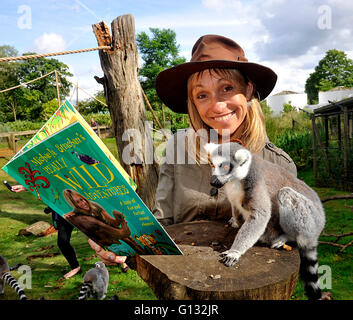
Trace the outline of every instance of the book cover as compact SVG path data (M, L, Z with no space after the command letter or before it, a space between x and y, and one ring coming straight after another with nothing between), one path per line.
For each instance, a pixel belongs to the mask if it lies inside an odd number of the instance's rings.
M65 100L62 104L57 110L43 126L18 152L14 157L15 158L42 141L46 139L55 133L67 126L76 121L80 122L87 132L89 132L94 140L105 153L114 164L120 171L124 177L132 187L136 190L136 184L125 171L106 146L97 135L91 127L77 110L76 108L71 105L69 101Z
M29 147L24 149L4 166L3 170L24 186L38 198L97 243L115 253L122 256L158 254L182 254L182 253L137 194L133 187L122 173L122 168L116 165L97 142L91 132L84 127L82 123L76 120Z

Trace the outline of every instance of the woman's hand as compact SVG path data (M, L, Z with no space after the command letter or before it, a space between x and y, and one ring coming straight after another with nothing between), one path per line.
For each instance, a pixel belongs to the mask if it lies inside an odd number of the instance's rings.
M72 212L64 214L64 218L69 218L75 215L75 212Z
M26 188L24 186L20 185L14 185L11 190L14 192L18 193L19 192L26 191Z
M100 246L92 240L90 238L88 241L91 247L96 253L99 257L101 261L105 263L107 265L115 265L124 264L125 260L126 260L126 256L118 256L114 253L110 251L106 251Z

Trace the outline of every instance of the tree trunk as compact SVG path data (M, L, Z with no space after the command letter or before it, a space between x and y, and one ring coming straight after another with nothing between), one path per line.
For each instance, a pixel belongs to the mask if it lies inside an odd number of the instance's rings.
M137 184L137 192L146 205L151 209L154 207L155 193L158 181L158 166L154 160L154 152L150 129L145 124L145 107L138 77L138 55L135 32L134 19L132 15L124 15L116 18L111 24L112 36L110 39L109 30L103 22L96 24L92 26L98 41L99 45L112 39L112 50L105 52L100 49L99 54L102 69L104 73L103 82L104 90L106 99L112 120L113 129L116 140L121 165Z
M171 225L165 228L182 251L184 255L146 255L136 256L136 269L140 277L151 287L158 299L165 300L229 300L285 300L290 298L296 286L300 262L298 250L294 249L290 251L273 249L256 245L248 250L234 267L226 267L220 261L219 253L229 249L235 237L237 230L230 227L226 227L224 223L213 221L196 221L192 222Z

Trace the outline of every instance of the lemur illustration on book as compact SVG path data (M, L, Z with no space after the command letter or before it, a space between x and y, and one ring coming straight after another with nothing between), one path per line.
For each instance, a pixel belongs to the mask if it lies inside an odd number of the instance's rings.
M318 238L325 224L325 214L321 201L316 192L303 182L278 165L269 162L255 155L237 143L224 144L220 145L209 143L205 147L210 154L210 159L212 163L212 168L211 186L218 188L224 187L227 196L234 209L232 214L236 211L242 215L244 222L240 228L230 249L221 254L223 263L229 267L233 266L246 251L259 241L269 244L273 248L280 248L287 241L295 241L298 245L301 258L300 274L305 283L305 291L309 299L321 299L321 293L318 278L318 263L317 252Z

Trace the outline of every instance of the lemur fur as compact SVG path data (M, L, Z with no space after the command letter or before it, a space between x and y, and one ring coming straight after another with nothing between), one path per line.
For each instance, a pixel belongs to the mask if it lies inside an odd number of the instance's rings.
M309 299L319 299L321 295L318 279L318 267L317 252L318 238L325 224L325 214L320 199L314 190L280 166L269 162L255 155L237 143L228 143L220 145L209 143L205 148L210 154L210 158L213 165L211 183L213 187L220 188L224 186L227 197L232 205L244 217L244 223L240 228L230 249L221 254L223 263L229 267L233 266L245 252L258 241L266 243L273 248L279 248L287 241L295 241L299 247L301 258L301 277L305 282L306 293Z

